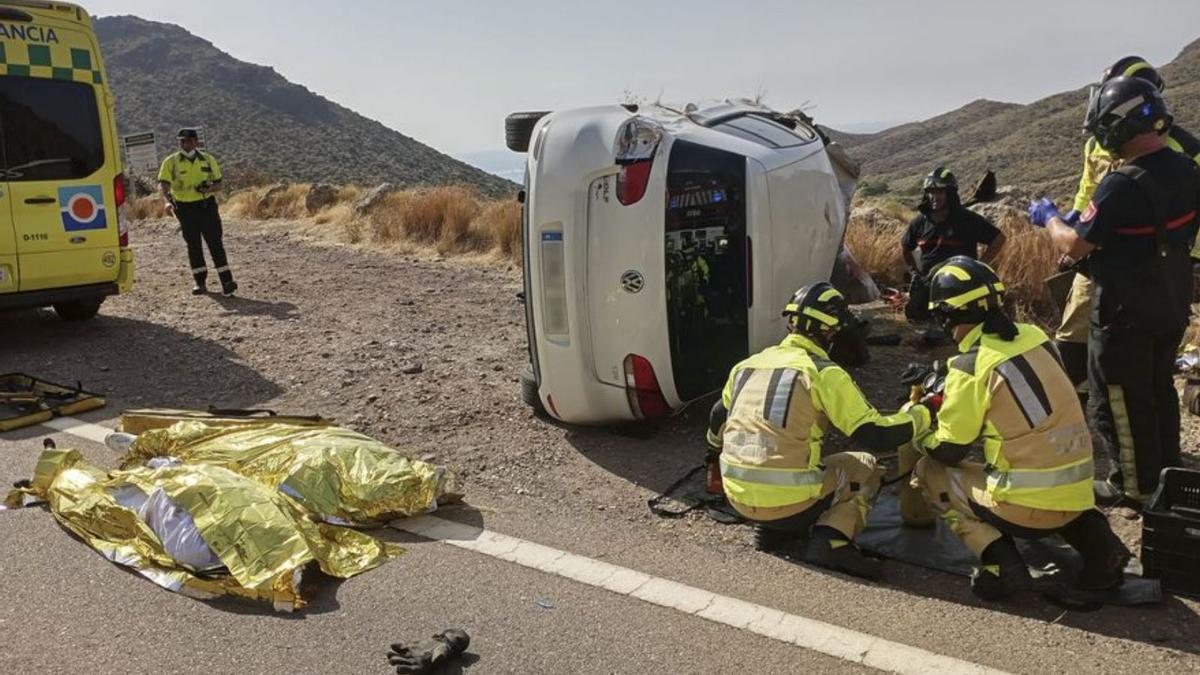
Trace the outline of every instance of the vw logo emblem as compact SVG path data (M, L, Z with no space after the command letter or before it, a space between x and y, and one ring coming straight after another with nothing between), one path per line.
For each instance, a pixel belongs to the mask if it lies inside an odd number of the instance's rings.
M639 272L634 270L630 270L625 272L621 275L620 282L623 289L629 293L638 293L644 288L645 282L643 275Z

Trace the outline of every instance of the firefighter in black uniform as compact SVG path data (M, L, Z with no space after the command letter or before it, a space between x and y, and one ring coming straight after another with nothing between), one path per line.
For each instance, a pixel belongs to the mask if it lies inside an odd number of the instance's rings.
M1036 225L1046 225L1059 252L1086 262L1095 286L1088 340L1089 413L1113 460L1109 480L1096 483L1097 498L1110 502L1124 497L1143 504L1156 489L1161 469L1180 465L1180 412L1172 375L1176 352L1188 323L1193 286L1189 253L1196 235L1200 177L1195 163L1163 142L1173 119L1156 87L1142 78L1120 76L1107 81L1089 106L1087 130L1101 146L1124 162L1102 180L1074 228L1061 218L1053 203L1044 198L1030 204L1030 221Z
M901 240L902 254L911 279L910 299L905 311L908 320L921 322L930 320L928 289L928 276L934 268L954 256L979 257L979 246L984 245L981 261L992 264L1005 242L1005 235L987 219L962 205L955 175L943 166L938 166L923 181L924 196L918 209L920 213L909 224ZM913 254L919 249L919 258Z

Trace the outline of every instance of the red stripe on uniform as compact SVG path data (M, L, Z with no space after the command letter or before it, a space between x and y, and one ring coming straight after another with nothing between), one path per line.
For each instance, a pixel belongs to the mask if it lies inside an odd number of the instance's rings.
M1196 217L1196 211L1192 211L1176 219L1169 221L1165 224L1166 229L1171 230L1178 229L1186 225ZM1141 226L1130 228L1118 228L1114 231L1119 234L1134 235L1142 235L1153 234L1155 230L1154 226Z

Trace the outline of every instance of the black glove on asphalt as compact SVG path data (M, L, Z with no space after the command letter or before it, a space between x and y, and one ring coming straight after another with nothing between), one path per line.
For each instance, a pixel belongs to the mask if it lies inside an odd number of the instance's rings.
M462 654L469 647L470 639L467 633L458 629L449 629L433 636L431 641L407 645L400 643L393 644L388 654L388 661L400 675L425 675L433 672L445 662Z

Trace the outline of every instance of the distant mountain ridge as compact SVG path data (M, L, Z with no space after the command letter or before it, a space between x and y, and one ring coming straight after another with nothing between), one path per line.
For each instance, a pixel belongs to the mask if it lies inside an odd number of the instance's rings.
M1087 103L1087 87L1047 97L1027 105L978 100L953 111L919 122L906 124L872 134L848 134L830 130L832 135L849 148L849 154L863 163L863 181L871 183L886 183L890 192L911 192L917 190L921 177L941 163L951 168L968 190L987 168L995 169L1000 184L1015 184L1032 191L1064 197L1074 194L1082 164L1083 137L1081 127ZM1168 84L1164 95L1177 124L1195 134L1200 134L1200 39L1184 47L1170 64L1155 64ZM1096 64L1098 73L1108 64Z
M179 26L128 16L102 17L95 21L111 86L116 97L120 133L155 132L159 135L160 154L175 149L174 133L180 126L204 125L207 141L228 173L291 181L345 183L371 185L386 181L401 186L459 184L471 186L492 197L516 191L517 185L448 156L289 81L270 68L240 61Z

